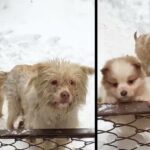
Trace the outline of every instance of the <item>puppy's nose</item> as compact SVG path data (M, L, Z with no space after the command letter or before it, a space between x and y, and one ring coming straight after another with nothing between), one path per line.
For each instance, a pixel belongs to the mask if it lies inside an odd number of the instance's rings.
M67 91L64 91L60 93L61 98L64 99L69 99L70 95Z
M120 96L126 96L127 95L127 91L123 90L123 92L122 90L120 94L122 95Z

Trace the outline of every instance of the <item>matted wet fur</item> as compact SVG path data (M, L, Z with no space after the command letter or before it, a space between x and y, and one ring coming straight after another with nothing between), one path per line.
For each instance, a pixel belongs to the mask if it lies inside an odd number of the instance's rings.
M0 117L2 117L2 110L4 99L4 89L3 86L4 88L4 83L7 77L7 72L0 71Z
M10 129L14 128L13 125L18 116L23 114L24 126L27 129L32 129L55 128L74 128L78 127L78 119L77 114L79 109L82 104L85 104L87 89L88 75L93 74L95 69L86 66L82 66L78 64L72 63L62 60L53 60L51 61L37 64L33 65L19 65L12 69L9 74L5 86L6 93L6 97L8 100L8 114L7 127Z

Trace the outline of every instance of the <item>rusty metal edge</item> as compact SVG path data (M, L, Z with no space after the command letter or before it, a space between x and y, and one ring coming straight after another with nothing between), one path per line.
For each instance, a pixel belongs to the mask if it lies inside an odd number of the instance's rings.
M16 130L0 130L0 139L7 139L22 138L20 139L26 138L30 138L28 137L33 138L93 138L95 137L95 133L94 129L83 128L79 128L77 129L32 129Z
M108 104L99 104L98 106L97 115L98 117L107 116L111 116L124 115L139 114L150 114L150 103L148 102L129 102L127 103ZM104 109L101 108L105 107L104 108Z

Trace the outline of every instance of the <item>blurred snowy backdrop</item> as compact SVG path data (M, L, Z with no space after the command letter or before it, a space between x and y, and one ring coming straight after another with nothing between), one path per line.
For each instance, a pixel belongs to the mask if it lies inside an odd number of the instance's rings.
M139 35L141 33L150 33L150 0L98 0L98 75L98 84L100 88L100 84L101 76L100 70L108 59L129 54L130 55L135 55L134 50L134 44L135 46L133 35L135 31L138 31ZM103 137L99 135L99 139L98 143L99 147L99 150L115 150L115 148L109 147L104 147L103 144L104 143L112 140L115 137L110 137L106 133ZM129 142L130 141L124 141L124 143L121 143L123 147L127 149L131 149L131 147L135 145L134 144ZM112 125L104 123L103 124L99 122L98 126L103 130L109 129ZM145 147L141 148L140 146L139 150L146 150ZM148 141L149 137L147 137Z
M150 32L150 0L143 0L145 1L137 0L98 0L98 36L99 34L98 43L98 54L99 54L98 58L99 70L103 67L104 63L109 59L113 57L129 54L133 54L134 56L134 40L133 35L136 30L140 33L145 33Z
M31 64L55 58L63 58L70 61L94 67L94 0L29 0L0 0L0 70L4 70L8 71L16 65L19 64ZM80 124L81 127L94 128L94 76L90 78L86 105L82 108L79 114ZM7 112L6 107L4 107L4 118L0 120L0 128L5 128L5 119Z

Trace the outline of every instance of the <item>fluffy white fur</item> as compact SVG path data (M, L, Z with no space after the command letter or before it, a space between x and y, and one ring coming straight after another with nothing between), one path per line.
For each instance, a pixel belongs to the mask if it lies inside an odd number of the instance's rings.
M150 99L150 87L146 80L147 80L144 72L139 61L134 57L130 56L124 56L126 57L121 57L117 58L107 61L103 69L102 70L103 77L102 80L102 89L104 94L100 95L103 97L103 102L106 103L126 102L131 101L149 101ZM121 93L122 91L126 91L128 93L124 96L122 96Z
M139 61L134 57L130 56L124 56L126 57L121 57L112 59L106 62L106 63L102 71L103 76L102 80L101 95L101 103L119 103L135 101L150 101L150 78L146 77L144 72ZM135 115L124 115L122 116L115 116L107 117L107 119L109 119L117 123L121 123L126 124L131 122L135 119ZM149 127L150 122L146 119L142 120L142 119L132 123L133 126L135 126L140 129ZM135 129L124 126L124 127L120 128L121 134L121 136L127 136L131 135L135 133ZM124 90L128 92L125 96L121 96L121 92Z

